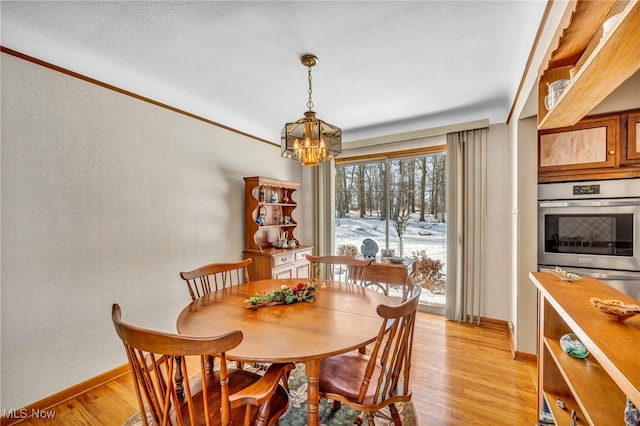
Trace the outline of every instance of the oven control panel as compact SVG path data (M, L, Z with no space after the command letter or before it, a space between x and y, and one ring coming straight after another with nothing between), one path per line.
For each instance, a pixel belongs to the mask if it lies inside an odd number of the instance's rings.
M560 200L583 199L597 199L640 198L640 178L632 178L630 179L604 180L594 181L582 181L547 183L538 184L538 200Z
M575 196L586 195L599 195L600 193L600 186L599 184L596 184L592 185L574 185L573 188L573 195Z

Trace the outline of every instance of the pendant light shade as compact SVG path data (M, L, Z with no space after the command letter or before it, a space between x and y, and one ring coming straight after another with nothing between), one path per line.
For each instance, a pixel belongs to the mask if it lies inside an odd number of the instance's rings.
M296 159L306 166L316 166L321 162L332 159L341 153L341 129L318 118L313 110L311 76L311 68L317 64L317 57L310 55L306 55L301 58L302 64L308 67L309 98L307 104L308 110L304 113L304 117L294 122L286 123L281 133L281 152L283 157Z

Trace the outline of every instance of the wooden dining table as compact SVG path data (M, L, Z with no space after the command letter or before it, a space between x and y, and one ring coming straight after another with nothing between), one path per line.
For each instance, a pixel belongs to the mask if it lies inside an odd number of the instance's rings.
M308 382L307 425L319 425L319 376L321 359L354 350L374 341L382 322L376 311L378 304L395 304L385 295L360 286L342 283L331 283L318 280L319 287L314 301L261 307L257 309L247 308L246 299L256 294L275 291L283 285L291 287L307 279L273 279L254 281L213 292L194 301L184 308L177 318L177 329L180 334L196 336L214 336L233 330L242 330L243 340L238 346L226 353L227 358L234 361L271 363L282 362L305 363Z

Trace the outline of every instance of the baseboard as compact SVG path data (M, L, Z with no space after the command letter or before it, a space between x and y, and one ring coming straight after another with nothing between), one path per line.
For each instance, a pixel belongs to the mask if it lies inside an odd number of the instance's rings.
M506 328L506 332L508 337L508 341L511 353L514 360L522 362L528 362L537 363L537 355L525 352L517 351L515 343L513 334L509 325L505 320Z
M508 330L508 322L503 320L501 320L485 317L480 317L480 324L483 325L493 325L502 327L506 330Z
M526 352L515 351L513 356L514 360L524 362L529 362L536 363L537 361L537 355L535 354L526 353Z
M504 328L506 334L513 359L517 361L524 362L537 362L537 355L516 350L514 339L508 321L494 319L490 318L482 317L480 319L480 325L487 325L496 326Z
M63 390L15 411L10 415L6 415L1 418L1 425L13 425L28 420L35 413L44 413L50 411L54 407L66 401L74 398L90 390L116 379L121 376L130 373L129 363L127 363Z

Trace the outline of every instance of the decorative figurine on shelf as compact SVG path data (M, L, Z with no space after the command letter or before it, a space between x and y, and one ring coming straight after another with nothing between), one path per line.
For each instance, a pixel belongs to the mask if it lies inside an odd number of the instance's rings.
M259 189L259 202L264 202L265 200L265 195L266 191L264 185L261 185Z
M573 357L582 359L588 356L589 352L585 346L578 338L574 333L567 333L560 338L560 345L564 352L568 354Z
M265 206L260 206L259 209L258 213L259 213L256 219L256 223L261 226L265 225L265 222L267 214L267 210Z
M640 426L640 412L630 400L627 396L626 403L624 412L625 418L625 422L626 426Z
M273 189L271 195L271 203L278 203L279 201L279 195L276 189Z
M283 190L283 195L282 202L286 204L287 203L289 202L289 198L286 189Z

